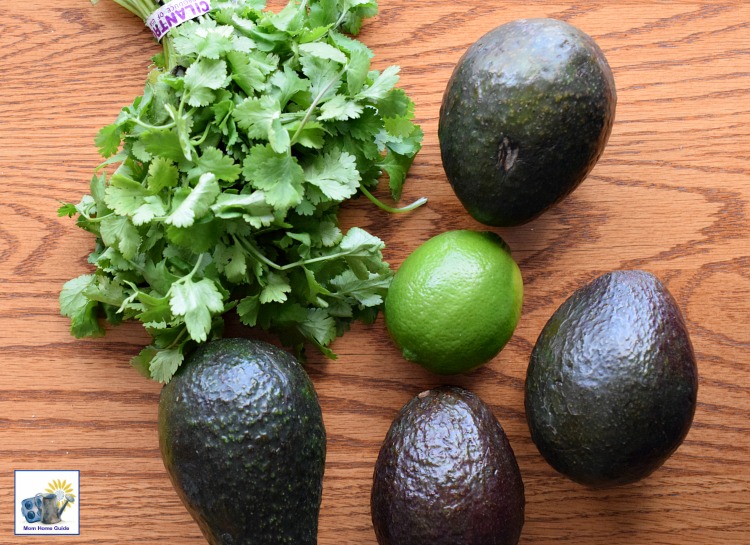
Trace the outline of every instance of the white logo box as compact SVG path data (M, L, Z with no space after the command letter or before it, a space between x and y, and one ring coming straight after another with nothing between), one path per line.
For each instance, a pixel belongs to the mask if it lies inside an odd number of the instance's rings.
M14 513L15 535L80 535L80 510L79 505L80 483L80 470L16 470L14 489ZM53 493L56 497L52 498Z

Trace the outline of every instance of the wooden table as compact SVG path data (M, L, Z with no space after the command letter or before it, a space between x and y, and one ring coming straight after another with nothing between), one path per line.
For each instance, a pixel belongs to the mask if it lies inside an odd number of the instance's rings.
M518 458L526 486L527 516L521 544L632 545L721 545L750 543L750 138L750 4L740 1L607 1L567 2L449 1L417 2L382 0L379 16L368 22L360 38L376 52L375 67L402 66L402 86L416 101L416 115L425 132L424 147L412 169L403 201L426 195L429 205L409 215L387 216L364 201L345 209L343 224L364 226L387 241L386 258L396 267L421 241L450 228L482 228L466 214L448 186L441 167L436 131L441 94L457 58L482 33L513 18L547 16L572 22L596 38L615 72L619 98L616 123L606 151L596 169L572 196L539 219L522 227L497 230L510 244L523 272L526 292L522 321L507 348L488 365L471 374L446 381L402 360L379 319L373 326L358 326L334 344L341 359L332 362L313 355L307 368L320 394L329 440L319 538L320 545L375 544L368 508L372 469L381 441L398 409L415 394L445 381L473 389L487 401L506 430ZM0 25L0 278L0 370L0 490L0 543L72 543L89 544L160 543L201 544L203 538L173 492L160 460L155 422L160 385L140 377L127 363L148 338L134 323L111 329L104 339L76 340L69 336L67 320L59 317L57 299L61 283L86 271L93 239L57 213L58 201L79 201L98 162L93 136L142 90L151 55L159 50L139 21L110 1L94 6L83 0L39 0L33 3L6 2ZM666 283L684 311L699 361L700 389L694 425L683 446L657 473L640 483L606 491L592 491L565 480L544 463L530 439L523 412L523 383L530 350L547 318L573 290L605 271L639 267L654 272ZM13 536L13 469L80 469L81 534L77 537L34 538Z

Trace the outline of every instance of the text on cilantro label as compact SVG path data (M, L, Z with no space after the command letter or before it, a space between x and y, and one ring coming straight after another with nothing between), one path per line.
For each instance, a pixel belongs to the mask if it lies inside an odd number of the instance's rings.
M146 24L151 30L156 39L159 40L171 29L186 21L193 19L210 11L211 8L209 0L173 0L157 10L147 18Z

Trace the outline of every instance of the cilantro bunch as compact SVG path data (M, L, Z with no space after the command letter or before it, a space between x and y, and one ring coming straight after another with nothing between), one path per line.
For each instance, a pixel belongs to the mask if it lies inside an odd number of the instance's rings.
M282 341L300 351L307 341L330 357L336 357L327 346L355 320L372 321L381 307L393 273L382 258L383 241L355 226L344 234L338 225L340 203L361 194L388 211L410 210L425 200L395 210L378 201L371 193L386 172L393 198L399 200L406 174L420 146L423 132L413 122L413 102L397 87L398 67L370 70L371 50L343 32L356 35L364 18L378 11L374 0L292 1L277 14L265 9L262 3L251 1L215 2L209 14L172 30L163 40L164 52L157 56L143 92L112 123L99 131L95 142L106 161L96 170L87 195L77 204L63 204L58 214L76 217L78 226L96 235L96 245L88 260L96 270L67 282L60 293L61 313L71 319L71 332L77 337L103 335L100 317L113 324L132 319L141 321L153 339L131 362L146 375L166 383L196 344L221 336L224 313L235 311L243 324L277 332ZM158 7L149 0L115 0L144 19Z

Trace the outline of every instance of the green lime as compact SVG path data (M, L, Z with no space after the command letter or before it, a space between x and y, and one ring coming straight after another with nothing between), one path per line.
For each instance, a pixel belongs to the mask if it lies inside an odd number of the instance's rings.
M417 362L430 371L440 374L454 374L466 372L488 361L498 354L512 336L520 317L523 297L522 277L506 243L495 233L464 230L444 232L428 240L407 257L395 275L385 301L385 320L389 333L407 360Z

